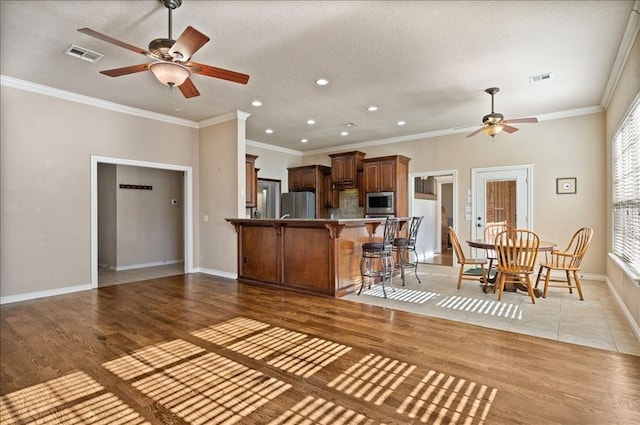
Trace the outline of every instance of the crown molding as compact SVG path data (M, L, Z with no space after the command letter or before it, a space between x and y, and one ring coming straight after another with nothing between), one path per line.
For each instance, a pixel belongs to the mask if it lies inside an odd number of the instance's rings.
M620 45L617 54L614 64L601 101L601 105L607 110L622 73L630 55L633 46L640 30L640 0L636 0L633 5L625 31Z
M0 75L0 86L5 86L56 98L118 112L178 125L195 128L198 128L198 124L193 121L174 117L127 106L115 103L58 89L14 78L4 75Z
M272 151L277 151L277 152L289 154L298 156L302 156L305 154L301 151L299 151L288 148L281 147L260 142L248 139L246 139L246 145Z
M225 114L200 121L197 124L198 128L202 128L218 124L232 120L238 119L239 120L245 120L249 118L251 114L244 112L240 111L236 111Z

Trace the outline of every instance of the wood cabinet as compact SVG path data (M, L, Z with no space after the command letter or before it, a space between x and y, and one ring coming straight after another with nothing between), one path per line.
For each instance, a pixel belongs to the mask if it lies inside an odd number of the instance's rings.
M324 201L327 208L339 208L339 191L333 189L332 176L330 168L329 170L325 172L323 176L324 184Z
M316 198L315 204L316 206L316 218L325 218L329 217L327 205L327 196L325 188L325 178L326 174L331 174L331 168L326 166L318 165L305 166L288 168L288 192L307 191L315 192Z
M399 217L405 217L408 213L408 165L410 158L400 155L373 158L363 159L364 175L364 193L379 192L394 192L394 214Z
M363 161L365 153L357 151L353 151L330 155L332 163L331 169L332 177L332 182L335 188L357 188L357 184L358 172L363 170Z
M225 219L234 226L237 233L237 259L238 281L287 290L299 291L338 298L357 290L360 285L360 272L359 265L362 243L374 239L381 239L384 228L383 219L338 220L266 219L259 220L232 218Z
M245 169L246 175L246 188L245 192L246 196L246 208L255 208L257 205L257 170L255 167L255 162L258 157L257 155L246 154L246 165Z
M316 177L317 179L315 166L308 166L306 167L297 167L288 169L288 188L289 192L300 191L315 191L317 184Z

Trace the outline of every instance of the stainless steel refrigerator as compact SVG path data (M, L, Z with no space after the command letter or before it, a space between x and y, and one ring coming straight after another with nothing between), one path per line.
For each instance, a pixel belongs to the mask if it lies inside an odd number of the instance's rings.
M291 192L287 193L283 193L281 201L281 216L288 218L315 218L315 194L312 192Z

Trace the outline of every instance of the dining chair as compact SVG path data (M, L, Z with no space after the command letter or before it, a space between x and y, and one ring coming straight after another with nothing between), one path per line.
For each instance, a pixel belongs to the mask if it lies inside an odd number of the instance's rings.
M487 222L485 226L484 235L484 240L487 242L494 243L496 235L501 232L510 229L516 229L512 226L508 225L506 221L499 222ZM497 255L494 249L486 249L486 256L489 261L488 270L489 279L493 269L495 273L497 259Z
M405 268L414 268L416 277L419 283L422 283L417 273L418 257L416 250L416 246L418 231L424 216L415 216L411 218L407 237L396 237L393 241L393 251L397 253L398 260L395 266L400 269L403 286L405 282ZM415 258L415 262L412 261L412 253Z
M525 285L533 304L535 304L535 298L531 278L535 268L538 254L538 250L540 242L539 236L535 232L524 229L508 229L496 235L494 245L497 256L498 288L499 292L498 299L500 302L504 288L506 282L516 285L520 284Z
M485 269L486 259L466 258L463 250L461 246L457 235L453 228L449 225L449 232L450 240L454 250L457 262L460 266L457 284L457 289L460 289L462 280L473 280L478 281L479 277L485 285L487 281L487 275ZM466 266L475 266L474 268L465 270ZM480 268L480 275L478 272L478 265Z
M542 296L546 298L549 286L568 288L571 294L574 287L578 290L580 300L584 300L578 273L580 269L581 262L589 247L593 234L592 228L588 227L584 227L577 230L574 234L566 249L562 251L558 250L553 250L547 257L545 261L541 263L535 285L536 289L543 274L545 275L545 283ZM561 271L565 273L566 279L552 278L550 276L553 270ZM558 285L551 285L550 282L563 282L566 284ZM575 285L571 283L570 273L573 273Z

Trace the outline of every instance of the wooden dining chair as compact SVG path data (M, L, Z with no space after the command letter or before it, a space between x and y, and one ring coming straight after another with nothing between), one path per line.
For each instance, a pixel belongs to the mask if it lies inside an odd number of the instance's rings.
M504 288L505 283L509 282L515 285L520 284L525 285L533 304L535 304L535 299L531 277L534 272L536 264L540 239L536 233L525 229L508 229L496 235L494 244L497 257L498 282L497 283L499 292L498 299L500 302Z
M577 288L579 294L580 300L584 300L583 293L578 274L582 260L588 249L592 238L593 232L592 228L588 227L583 227L575 232L566 249L562 251L558 250L553 250L547 257L545 261L541 263L535 286L537 288L542 275L545 274L545 283L542 296L546 298L549 286L568 288L571 294L573 288ZM566 279L552 278L550 276L553 270L561 271L565 273ZM574 273L575 287L571 282L570 273ZM565 282L561 285L551 285L550 282Z
M473 280L478 281L480 277L482 282L487 283L487 275L485 269L486 259L482 259L466 258L456 233L450 225L448 228L449 231L450 241L454 249L457 262L460 266L457 284L457 289L460 289L462 280ZM475 266L474 268L465 270L466 266ZM477 273L478 265L480 268L480 274Z
M506 221L502 221L500 222L487 222L485 227L484 234L484 240L488 242L494 243L496 235L501 232L510 229L514 229L514 226L508 225ZM497 269L497 255L494 249L486 249L486 256L489 261L488 270L488 274L491 279L492 269Z

